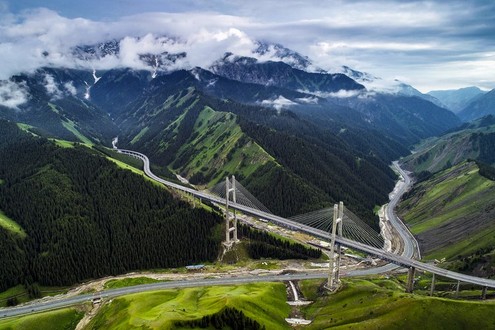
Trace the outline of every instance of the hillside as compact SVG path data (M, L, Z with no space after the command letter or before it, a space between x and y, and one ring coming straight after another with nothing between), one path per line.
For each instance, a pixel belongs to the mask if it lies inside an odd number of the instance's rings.
M14 76L12 80L24 87L28 95L27 102L15 108L11 108L0 106L0 119L4 119L29 124L37 134L48 137L57 137L65 140L89 143L110 145L110 140L118 134L118 129L114 124L109 115L84 97L87 89L86 82L92 79L90 72L76 70L45 68L37 70L34 74L25 74Z
M470 123L466 123L438 138L434 138L424 141L416 147L416 152L404 158L402 162L408 169L418 173L425 171L433 173L457 164L468 159L475 159L488 164L495 164L495 155L493 152L495 144L495 117L490 115Z
M459 118L449 110L440 107L420 97L388 94L374 94L364 97L357 97L337 99L332 99L335 103L352 108L360 112L373 128L405 146L409 146L429 137L439 135L461 124Z
M441 171L424 181L417 183L412 190L405 195L398 211L401 217L407 224L418 241L424 258L428 260L447 258L447 267L460 271L472 273L478 276L487 277L495 277L495 183L491 175L483 176L478 165L474 162L463 162L448 169Z
M495 322L495 317L491 312L495 306L492 302L463 301L433 297L427 297L416 294L404 294L402 285L392 278L384 278L360 279L362 278L343 279L343 287L333 294L321 295L321 281L303 281L301 287L306 298L317 301L303 309L305 317L313 322L304 329L355 329L430 329L491 328Z
M96 151L83 147L62 148L45 139L34 137L19 130L15 124L0 120L0 209L6 219L17 226L0 226L0 292L19 283L29 286L35 283L42 285L69 285L88 279L140 269L165 268L215 260L219 252L221 236L216 234L223 222L220 216L201 208L194 209L167 190L154 184L131 172L119 168Z
M303 328L309 329L348 328L385 329L408 328L445 329L467 328L490 329L495 323L495 317L493 313L494 303L490 301L472 301L458 300L404 293L404 288L399 279L379 276L366 279L359 278L343 279L343 285L339 290L331 294L322 288L323 282L319 280L298 281L298 285L305 299L313 301L310 305L292 308L287 303L286 286L281 283L265 283L177 289L132 294L116 298L105 304L95 314L87 328L163 329L218 328L247 329L291 329L290 325L284 319L288 317L300 316L313 322ZM34 328L60 330L74 327L83 315L77 307L0 320L0 328L15 329L27 329Z
M194 184L212 186L225 178L230 173L235 173L241 179L252 174L265 164L270 163L276 164L273 158L243 133L234 114L214 110L210 107L201 102L201 96L192 89L189 89L174 95L170 95L163 104L153 107L140 108L135 112L135 116L140 116L137 125L125 135L120 138L121 143L132 149L142 150L151 156L156 163L167 166L171 170L190 180Z
M119 138L119 146L142 151L164 172L173 172L190 179L192 184L211 187L231 173L274 213L286 216L311 211L341 200L373 224L375 220L371 210L384 201L393 184L394 174L378 157L353 150L342 138L299 118L291 112L283 111L277 114L269 109L244 105L231 101L222 101L208 96L192 87L183 88L191 83L187 75L175 73L184 78L179 85L165 84L167 80L157 81L152 90L143 94L114 119L124 133ZM309 155L313 155L314 161L308 161ZM317 176L325 179L315 180Z

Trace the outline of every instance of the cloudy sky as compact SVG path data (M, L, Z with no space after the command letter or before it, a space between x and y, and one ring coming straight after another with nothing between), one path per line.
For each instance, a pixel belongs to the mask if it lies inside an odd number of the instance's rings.
M54 0L0 0L0 80L21 71L30 71L47 64L73 66L78 64L68 57L68 50L73 46L129 36L120 46L125 51L121 59L108 58L103 62L91 64L98 69L113 66L138 66L135 53L144 49L152 53L162 51L164 46L170 52L188 50L188 65L208 66L226 51L247 55L253 50L255 39L278 43L310 57L317 66L331 70L344 65L387 79L399 79L425 92L436 89L449 89L475 85L485 89L495 89L495 0L412 1L392 0L388 1L334 0L269 0L265 1L225 0L90 0L80 1ZM159 36L168 36L174 39L164 39ZM47 51L51 56L42 55Z

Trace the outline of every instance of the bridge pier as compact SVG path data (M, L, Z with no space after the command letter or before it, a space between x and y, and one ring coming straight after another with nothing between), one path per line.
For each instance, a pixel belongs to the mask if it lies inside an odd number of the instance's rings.
M337 227L339 227L339 235L342 231L343 204L341 201L340 204L335 204L333 210L333 222L332 227L330 247L329 264L329 271L327 285L327 289L331 290L335 290L339 283L340 269L340 255L341 249L340 244L337 244L338 251L337 252L337 258L335 255L335 243L337 232Z
M414 281L415 271L416 271L415 267L409 267L408 271L408 275L406 287L406 293L412 293L414 289Z
M457 283L456 289L455 298L458 298L459 297L460 285L461 282L459 280Z
M237 214L235 208L233 211L233 217L231 217L229 209L230 201L230 196L232 192L232 202L236 204L236 197L235 178L236 177L232 176L231 183L227 176L225 181L226 185L225 212L225 237L224 246L230 247L234 243L238 242L237 227Z
M432 273L432 278L430 292L430 296L434 296L433 295L435 288L435 273Z
M337 283L341 282L340 281L340 274L341 254L341 244L336 242L337 246L337 254L336 267L335 278ZM339 202L339 209L338 218L336 219L340 219L337 224L337 233L341 238L342 236L343 209L344 207L343 202Z

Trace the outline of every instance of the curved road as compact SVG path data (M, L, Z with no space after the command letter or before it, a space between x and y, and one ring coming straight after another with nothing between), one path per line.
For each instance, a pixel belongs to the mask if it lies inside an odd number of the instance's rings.
M398 217L395 212L395 209L403 194L410 189L412 182L408 174L400 168L397 160L392 163L393 168L399 173L402 178L403 179L398 181L393 191L390 195L390 201L385 207L385 213L386 217L399 234L404 245L403 250L401 255L408 258L412 258L416 255L419 260L420 252L418 243L407 227ZM401 267L391 263L382 266L366 269L351 271L347 273L347 275L354 276L379 274L392 271Z
M397 216L395 212L395 209L403 194L408 190L409 190L412 184L411 180L408 174L399 166L398 161L394 161L393 166L400 174L404 181L399 181L387 206L385 211L387 217L401 237L404 244L403 256L410 258L416 257L417 259L421 259L420 250L417 241L408 228Z

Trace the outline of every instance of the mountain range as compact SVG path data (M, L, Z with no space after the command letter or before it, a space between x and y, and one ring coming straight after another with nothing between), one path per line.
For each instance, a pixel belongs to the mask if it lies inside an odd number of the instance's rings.
M18 86L26 95L25 102L13 107L0 106L1 117L24 125L37 135L108 146L114 137L118 136L120 146L141 151L149 155L158 173L173 178L178 174L199 186L210 187L229 174L233 174L274 212L283 215L292 215L343 200L366 218L373 219L372 208L386 201L395 177L388 165L391 161L407 154L410 147L422 139L440 134L461 124L459 118L450 111L432 102L432 98L403 83L395 82L400 88L392 92L382 93L365 87L380 78L345 67L339 73L330 73L314 66L308 58L277 44L260 43L250 57L227 53L208 68L187 67L188 54L183 52L142 52L137 59L141 68L122 67L100 70L89 68L90 63L120 56L123 41L111 40L105 43L78 46L71 50L71 55L86 66L78 69L47 67L14 76L7 82ZM166 37L161 37L164 42L174 42Z
M430 95L439 100L443 104L450 110L455 113L458 113L466 107L476 98L486 93L477 87L472 86L455 90L441 90L431 91L426 94Z
M465 121L469 121L477 119L487 115L495 115L495 89L484 94L474 98L463 110L458 113L459 117Z

